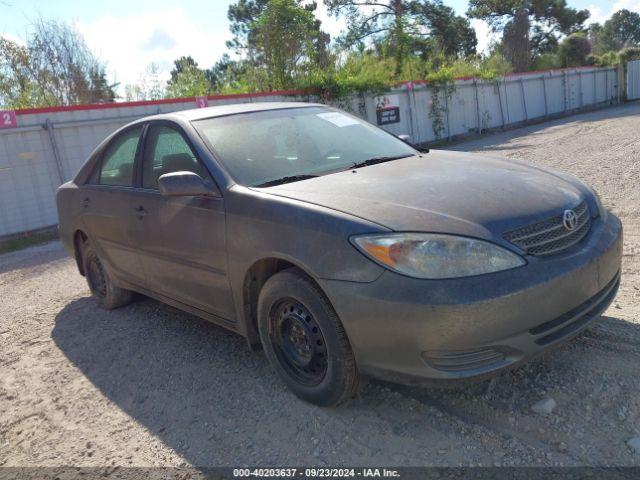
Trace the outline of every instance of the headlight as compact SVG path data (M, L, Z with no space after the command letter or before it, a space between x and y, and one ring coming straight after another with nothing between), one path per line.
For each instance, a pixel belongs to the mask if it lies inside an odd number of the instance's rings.
M515 268L527 264L523 258L501 247L485 241L445 234L409 233L391 233L359 236L352 237L351 240L357 248L370 258L385 267L400 274L423 279L440 279L473 276Z

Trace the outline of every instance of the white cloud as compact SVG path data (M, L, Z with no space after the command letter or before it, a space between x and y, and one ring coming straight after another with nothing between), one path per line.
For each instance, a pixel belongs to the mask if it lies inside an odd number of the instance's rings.
M590 11L590 16L587 22L588 24L597 23L603 23L610 15L604 13L600 7L595 5L591 5L586 8Z
M478 19L471 19L470 22L472 27L475 29L478 42L477 49L479 53L483 53L487 52L488 48L491 44L493 40L499 39L499 35L493 32L490 26L485 21Z
M92 22L79 22L75 25L84 36L88 45L107 65L109 79L120 83L119 92L123 96L124 85L137 82L148 65L153 62L158 66L161 80L166 80L173 65L173 61L183 55L191 55L201 67L208 68L226 52L225 42L229 37L228 30L204 30L194 23L180 7L151 11L139 15L123 16L110 15L104 16Z
M614 2L606 2L611 4L611 8L607 11L603 11L603 9L596 5L591 5L586 8L590 11L591 15L587 23L591 24L594 23L603 23L608 19L616 12L622 9L626 9L635 12L640 13L640 0L619 0Z
M317 2L317 7L315 13L316 17L322 22L322 30L330 34L332 40L336 39L340 34L345 27L345 23L343 18L337 18L334 16L330 16L326 7L323 2Z

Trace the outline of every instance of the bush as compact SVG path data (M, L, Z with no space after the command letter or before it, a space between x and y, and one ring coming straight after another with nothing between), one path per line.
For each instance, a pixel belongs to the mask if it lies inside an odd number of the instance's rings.
M557 55L553 53L545 53L534 58L532 65L532 70L549 70L557 68L561 66L559 59Z
M619 59L623 62L627 62L636 60L640 60L640 47L629 47L621 50L618 54Z
M306 76L296 80L294 87L313 90L328 98L340 98L353 93L381 93L401 82L416 80L425 80L438 85L452 84L456 77L476 77L489 80L502 76L513 70L510 64L498 53L487 57L475 56L464 59L452 59L439 55L426 60L419 57L410 57L404 60L400 73L396 74L396 60L392 58L381 58L373 53L351 53L341 62L331 68L313 71Z
M591 45L587 37L584 33L580 32L578 33L574 33L566 37L559 46L558 53L558 57L562 67L577 67L587 65L586 58L591 52Z
M601 55L591 55L587 56L586 60L586 64L591 66L604 67L614 66L619 64L620 60L619 55L615 52L608 52Z

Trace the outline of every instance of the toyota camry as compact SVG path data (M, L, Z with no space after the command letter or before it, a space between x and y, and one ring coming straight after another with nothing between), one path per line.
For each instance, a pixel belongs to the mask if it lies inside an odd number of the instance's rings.
M348 114L322 105L302 103L260 103L204 108L142 118L116 131L97 147L72 181L61 186L57 195L60 237L98 303L107 310L127 304L136 291L240 333L252 348L260 347L284 383L299 397L322 406L340 405L354 395L362 378L371 377L410 383L482 378L518 364L577 335L604 311L613 300L620 281L622 230L621 222L604 208L594 190L571 175L511 160L451 151L419 150L406 141Z

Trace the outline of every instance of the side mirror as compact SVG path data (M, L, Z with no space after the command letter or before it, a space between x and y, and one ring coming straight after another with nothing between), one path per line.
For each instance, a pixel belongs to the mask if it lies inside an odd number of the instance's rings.
M204 181L200 176L195 173L187 171L180 171L161 175L158 180L159 188L160 193L164 196L220 196L220 192L212 185Z
M404 134L400 134L402 135L398 135L398 138L406 143L411 144L412 144L412 139L410 135Z

